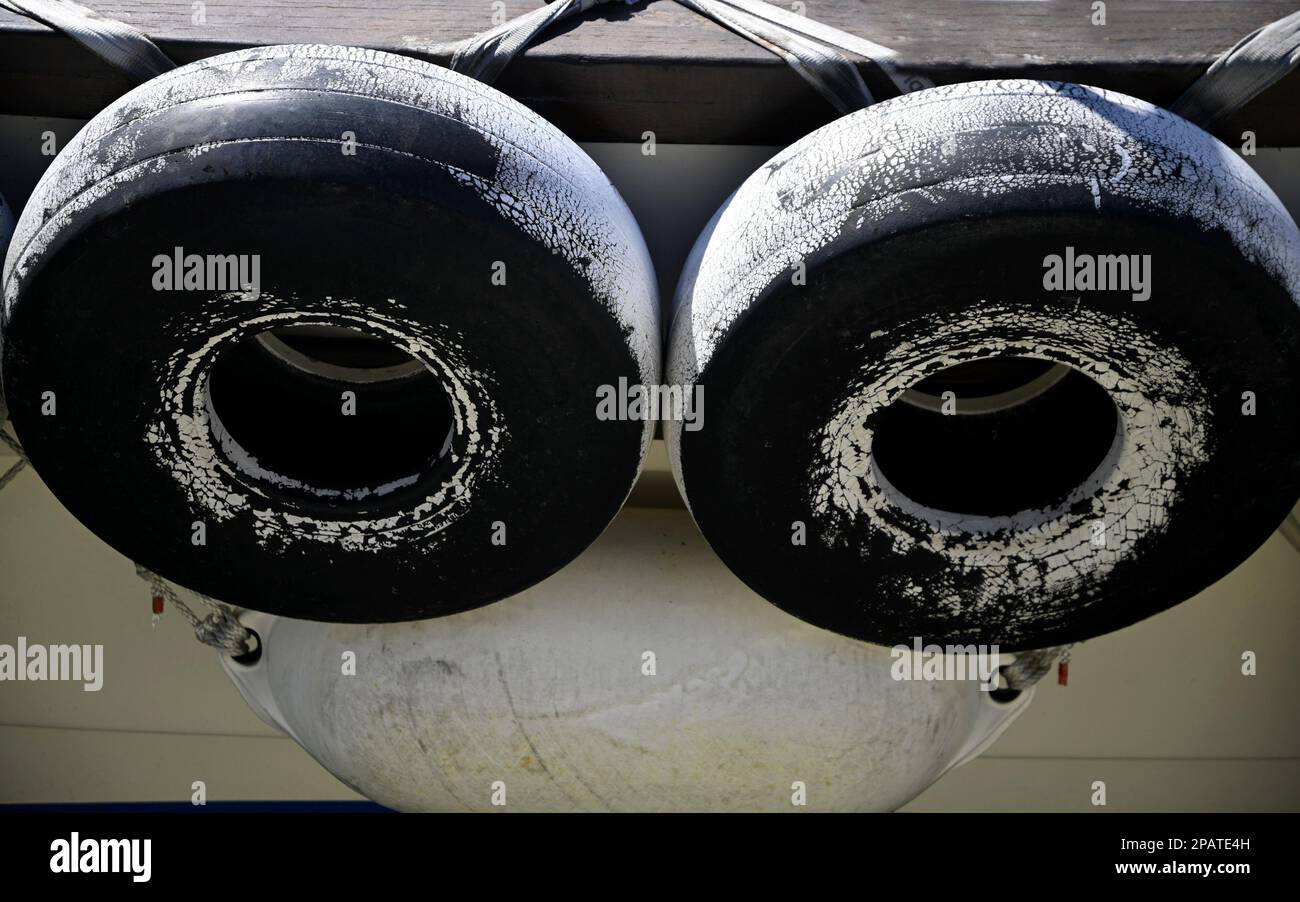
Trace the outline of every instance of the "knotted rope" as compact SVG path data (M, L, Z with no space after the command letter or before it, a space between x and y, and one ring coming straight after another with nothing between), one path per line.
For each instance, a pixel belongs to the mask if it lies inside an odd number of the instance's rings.
M201 618L182 600L170 584L157 574L138 564L135 573L149 585L155 602L155 616L161 613L161 606L164 601L177 609L193 628L197 639L234 657L246 655L256 650L258 646L256 635L241 624L235 611L223 604L200 593L190 592L210 609L210 613Z

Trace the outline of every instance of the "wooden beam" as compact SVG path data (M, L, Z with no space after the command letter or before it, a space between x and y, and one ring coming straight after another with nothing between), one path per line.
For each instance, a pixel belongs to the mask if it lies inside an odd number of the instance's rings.
M561 26L515 61L496 85L583 141L638 141L649 130L662 142L784 144L835 118L835 112L776 57L670 0L641 0L634 5L608 4ZM1068 80L1119 90L1162 105L1170 102L1217 57L1248 32L1297 9L1296 0L1111 0L1105 25L1093 25L1090 0L805 0L807 15L896 49L902 63L939 83L1015 77ZM483 0L216 0L203 4L202 22L189 0L84 0L99 12L142 28L178 63L258 44L317 42L360 45L446 62L430 47L492 27L493 3ZM125 80L70 39L0 9L0 112L88 118L129 87ZM1234 144L1248 128L1262 145L1300 144L1300 76L1298 72L1264 93L1218 131ZM536 7L541 0L505 0L504 12L511 17Z

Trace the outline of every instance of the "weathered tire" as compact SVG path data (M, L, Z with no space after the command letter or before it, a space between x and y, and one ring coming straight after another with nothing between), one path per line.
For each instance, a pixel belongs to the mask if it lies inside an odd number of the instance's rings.
M6 202L3 196L0 196L0 261L4 260L13 232L15 221L11 208ZM0 428L7 421L8 413L7 406L4 400L2 385L0 385Z
M423 618L471 608L516 592L558 569L585 548L614 516L634 481L652 433L645 421L600 422L594 415L596 385L657 380L660 348L653 271L637 226L609 180L573 142L527 109L480 83L426 63L356 48L293 46L250 49L182 67L127 94L88 124L45 174L21 219L4 276L3 380L16 428L44 482L82 523L124 554L182 585L255 609L313 619L367 622ZM274 327L305 324L361 330L416 358L428 370L402 380L355 384L355 416L346 416L340 384L240 340ZM260 259L260 295L255 301L212 280L199 290L154 291L155 255L196 252ZM54 392L56 416L41 415L45 392Z
M745 182L701 235L680 282L667 366L669 382L707 388L705 427L694 433L668 423L669 450L680 487L701 530L726 564L757 592L801 618L845 634L891 645L920 634L928 641L982 642L1023 649L1075 641L1124 626L1188 598L1235 567L1275 529L1300 492L1300 235L1275 195L1233 151L1185 120L1132 98L1075 85L1012 81L965 84L915 93L842 118L780 153ZM920 380L963 361L1012 355L1051 361L1078 371L1021 407L921 421L894 401ZM1150 299L1134 301L1141 291L1049 290L1046 263L1069 247L1078 255L1150 255ZM960 479L945 474L978 451L964 435L983 429L983 442L1016 429L1025 443L1013 469L997 454ZM987 486L990 467L1002 467L1003 486Z

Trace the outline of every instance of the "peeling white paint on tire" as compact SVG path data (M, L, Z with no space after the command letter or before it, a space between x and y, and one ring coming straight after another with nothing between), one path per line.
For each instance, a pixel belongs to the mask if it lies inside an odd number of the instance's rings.
M123 184L166 168L169 157L137 161L132 131L163 110L231 94L304 90L354 94L430 112L474 130L498 151L495 171L456 174L497 209L503 218L544 244L584 276L594 295L621 325L639 366L642 385L658 383L660 346L657 294L650 257L633 216L603 172L574 142L527 107L474 80L438 66L384 52L328 45L290 45L253 48L200 61L155 78L118 99L78 132L40 179L21 218L3 271L5 320L25 278L66 223ZM646 422L643 456L653 436L653 423Z
M1014 649L1076 640L1130 623L1187 598L1252 551L1272 514L1235 502L1227 518L1235 535L1195 562L1196 577L1161 582L1148 571L1212 543L1203 522L1220 483L1275 470L1284 495L1298 478L1290 437L1254 451L1233 431L1241 390L1269 384L1271 420L1250 421L1258 443L1271 430L1291 436L1300 289L1300 231L1273 191L1234 151L1186 120L1135 98L1079 85L1007 79L922 90L848 115L800 140L761 167L722 205L695 244L677 286L666 377L687 392L702 385L723 409L711 418L712 437L664 425L677 486L715 550L743 580L792 613L849 635L891 642L920 624L951 637L993 637ZM982 518L921 507L889 483L872 458L873 417L923 378L956 363L992 356L1033 356L1068 365L1104 387L1117 409L1119 428L1105 461L1050 508ZM1154 242L1164 251L1155 299L1121 307L1118 297L1046 289L1037 258L1064 252L1073 237L1106 245L1117 234ZM790 551L792 526L806 527L812 552ZM1107 247L1106 253L1143 253L1142 247ZM1180 260L1177 244L1185 241L1195 259ZM1106 545L1094 542L1098 523L1106 529ZM1013 242L1033 241L1034 255Z
M112 103L69 142L41 179L21 219L4 267L0 319L6 384L60 382L60 410L94 410L93 416L47 422L29 410L15 417L52 489L70 511L121 552L194 589L254 608L330 620L376 621L436 616L498 599L554 572L596 537L631 491L655 430L649 418L602 423L594 414L596 387L620 381L659 383L661 347L657 282L639 227L607 177L581 149L551 124L488 86L428 63L361 48L295 45L253 48L204 60L160 76ZM261 332L295 324L351 328L406 352L435 377L414 387L432 412L435 380L450 404L450 432L412 438L390 460L348 421L345 445L364 448L350 464L306 466L320 486L280 456L291 440L261 446L236 420L275 415L255 408L213 411L208 380L218 359ZM262 286L253 298L229 293L225 281L172 295L150 282L149 260L181 247L213 258L236 248L264 261ZM328 395L305 374L295 387L320 417L334 414ZM149 533L131 528L133 496L152 507ZM112 371L121 381L91 385L75 367ZM108 290L82 299L79 285L107 272ZM97 460L80 459L91 435L113 446ZM372 605L348 583L388 585ZM207 524L211 544L189 540L193 521ZM496 525L509 522L511 544L496 544ZM103 341L140 345L114 357ZM387 466L404 454L416 462L400 473ZM97 488L126 473L111 493Z
M821 433L819 459L810 463L809 505L826 527L816 532L830 545L850 522L889 536L897 553L916 551L935 557L935 567L921 567L882 587L931 614L945 608L955 622L977 615L987 603L1013 595L1022 600L1015 614L1027 623L1068 603L1084 606L1091 601L1082 590L1095 584L1142 541L1159 533L1184 478L1207 460L1211 415L1204 388L1181 354L1135 324L1081 307L1035 310L988 304L959 316L933 316L902 324L894 331L913 338L893 344L883 357L865 364ZM1052 508L1026 510L1007 516L975 516L946 512L915 503L891 485L872 458L873 418L924 377L963 362L1005 355L1051 360L1079 370L1108 391L1120 415L1112 450L1089 477ZM1105 525L1105 544L1094 542L1098 523ZM872 340L890 347L892 334L885 332Z
M261 296L254 316L232 320L231 311L246 303L236 293L216 297L208 319L190 323L194 338L204 340L197 351L173 354L159 380L162 392L159 418L148 428L146 439L161 467L173 473L197 510L220 522L251 509L262 544L282 549L299 539L338 544L347 551L377 550L410 542L430 553L437 547L437 539L472 503L475 482L490 473L501 444L509 438L497 420L490 375L474 371L467 361L467 352L457 339L402 318L399 310L365 310L350 298L326 298L318 302ZM207 382L212 363L220 352L241 340L277 327L314 324L349 327L387 340L432 371L444 387L452 410L453 432L449 456L455 467L424 500L394 515L371 519L348 518L322 519L286 510L265 492L263 484L300 489L327 501L363 501L384 495L401 485L369 486L343 491L307 486L288 477L265 470L222 429L209 401ZM178 338L179 347L192 344Z
M1154 210L1170 211L1199 220L1207 231L1226 230L1243 254L1286 282L1300 305L1300 249L1290 217L1277 197L1236 153L1179 116L1124 94L1076 85L1020 80L967 83L934 88L895 98L839 119L791 145L754 173L723 207L707 241L696 248L698 259L677 298L669 360L669 380L686 384L705 369L718 342L764 288L848 228L886 220L892 212L931 197L936 205L959 194L991 199L1026 191L1045 183L1075 185L1104 212L1107 196L1115 195ZM981 154L978 170L965 166L964 144L972 140L1001 142L1008 152Z
M624 327L640 364L644 385L657 381L660 352L657 302L648 253L634 219L605 174L574 142L527 107L472 79L434 65L380 51L328 45L289 45L252 48L187 65L143 84L108 106L72 139L38 183L25 209L37 212L22 217L12 245L20 251L5 263L5 306L11 305L27 269L45 247L41 234L57 233L56 217L68 204L83 208L92 200L77 197L135 162L132 129L164 109L234 93L293 91L296 83L311 83L310 90L355 94L435 113L477 131L499 151L497 171L463 176L494 203L504 219L515 223L586 274L593 291Z

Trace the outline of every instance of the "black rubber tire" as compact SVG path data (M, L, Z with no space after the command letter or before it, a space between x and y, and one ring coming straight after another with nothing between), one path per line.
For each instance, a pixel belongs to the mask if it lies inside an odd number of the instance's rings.
M668 382L707 389L704 428L693 432L669 422L666 435L678 483L703 534L725 563L755 591L805 621L876 643L986 643L1018 650L1073 642L1125 626L1188 598L1236 567L1275 530L1300 491L1300 234L1274 194L1234 152L1186 121L1133 98L1075 85L1015 81L971 83L915 93L845 117L783 151L746 181L701 235L679 284L668 362ZM1018 409L921 421L894 403L916 382L962 361L1013 355L1051 360L1080 372ZM1151 297L1135 302L1134 291L1048 290L1044 261L1069 246L1078 254L1151 254ZM929 475L973 457L971 429L984 437L1014 429L1026 443L999 492ZM1066 398L1085 398L1077 417L1062 414ZM1256 414L1245 416L1246 392L1253 392ZM1115 409L1095 404L1104 389Z
M15 218L11 208L0 194L0 261L4 260L11 240L15 224ZM2 386L0 384L0 429L6 423L8 416L8 410L4 398ZM3 310L3 293L0 291L0 310Z
M562 567L597 537L630 492L652 433L648 421L599 421L594 412L600 384L656 383L661 349L654 272L632 214L592 160L553 126L497 91L437 66L361 48L302 46L252 48L186 66L139 87L93 119L53 163L24 211L5 270L2 375L15 426L45 484L80 521L123 554L185 587L253 609L321 621L383 622L425 618L473 608L521 590ZM432 377L358 388L354 416L344 416L339 382L317 384L237 343L267 329L304 323L357 329L394 344L427 365ZM256 301L213 285L190 291L153 291L154 257L184 253L259 256L261 285ZM42 416L42 393L53 391L57 415ZM195 521L205 524L206 545L193 545Z

